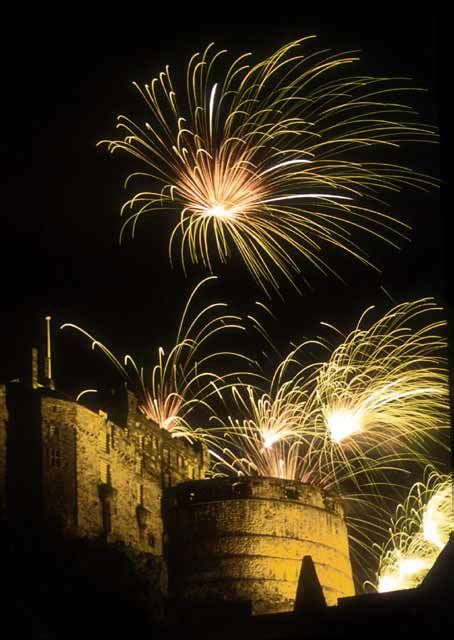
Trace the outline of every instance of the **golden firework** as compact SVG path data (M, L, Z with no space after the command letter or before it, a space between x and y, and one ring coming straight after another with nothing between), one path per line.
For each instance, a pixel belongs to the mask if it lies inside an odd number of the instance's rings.
M223 425L212 430L212 457L216 461L213 467L213 474L221 475L225 472L232 472L242 475L256 475L286 479L298 479L304 481L307 462L301 455L301 447L313 433L311 426L312 415L315 410L313 403L313 366L300 367L294 350L277 367L269 383L267 392L245 384L231 386L231 395L237 412L242 418L228 417L227 421L214 417L212 418ZM290 370L297 365L296 373Z
M362 315L356 327L331 354L328 362L321 365L317 382L317 395L322 426L326 434L327 447L336 450L347 458L353 454L359 459L363 456L376 461L403 461L406 456L422 456L433 443L439 441L448 416L448 375L446 361L446 340L439 333L446 323L440 320L417 327L418 319L439 310L431 298L427 298L397 305L369 327L364 326L368 310Z
M184 269L188 258L212 270L214 259L226 262L234 246L255 279L266 290L279 287L276 272L280 272L298 288L295 277L301 270L295 259L298 253L322 272L332 271L325 260L326 246L333 246L370 265L366 252L356 244L352 234L363 231L394 245L408 232L408 226L375 208L380 190L399 191L404 185L425 190L436 181L403 165L396 153L403 141L435 142L435 128L419 123L415 111L400 102L399 95L408 88L407 80L351 74L350 67L359 59L355 52L338 53L310 48L314 35L289 43L258 63L249 63L249 54L240 55L226 70L221 64L226 50L215 52L212 44L189 60L184 91L174 87L168 67L144 87L134 84L148 107L150 120L141 124L119 115L117 127L122 133L121 139L101 141L113 152L120 149L137 159L143 168L126 179L139 178L143 186L121 208L126 220L121 231L131 224L133 235L140 216L145 213L176 212L181 216L170 238L169 253L176 237L180 236L180 254ZM380 155L369 160L366 153L378 149ZM384 152L390 152L391 157L383 162Z
M120 373L137 398L140 411L150 420L169 432L175 437L184 437L190 440L199 439L206 437L206 432L200 428L194 429L188 419L195 410L205 410L209 415L214 412L209 399L218 394L231 377L237 377L239 373L229 373L222 376L206 369L221 357L250 361L247 357L230 351L206 352L206 344L221 333L231 330L244 330L240 316L221 313L227 304L219 302L211 304L194 314L190 314L194 299L200 290L208 281L215 280L217 276L210 276L201 281L193 290L188 299L181 318L175 343L171 349L166 353L162 347L158 347L157 362L152 368L149 382L145 378L144 371L138 367L130 355L126 355L122 362L104 345L83 329L73 324L64 324L61 328L72 327L91 339L93 349L97 347L106 355Z
M380 592L416 587L428 572L441 550L447 542L449 535L454 529L454 518L452 488L452 475L443 474L433 469L427 468L423 481L415 483L411 488L405 501L397 506L395 517L391 521L388 543L380 547L379 567L375 587Z

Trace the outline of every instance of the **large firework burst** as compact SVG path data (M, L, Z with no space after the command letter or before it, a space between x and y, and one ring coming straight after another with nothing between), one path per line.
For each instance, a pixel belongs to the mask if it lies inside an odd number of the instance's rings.
M109 359L117 369L138 399L140 411L150 420L170 432L173 437L185 437L190 440L206 437L206 433L202 428L194 429L187 418L197 409L205 409L209 416L214 411L209 399L218 394L229 379L238 376L237 371L222 376L208 370L215 361L222 357L238 359L248 361L248 357L229 351L206 352L207 343L214 337L229 330L244 330L240 316L221 313L227 305L221 302L210 304L194 314L191 313L194 299L199 291L208 281L216 279L214 275L201 281L192 291L182 314L175 343L167 353L159 346L156 364L152 367L150 379L145 378L144 370L139 368L131 356L126 355L122 362L104 345L83 329L73 324L66 323L60 328L71 327L88 337L92 342L92 349L98 347Z
M337 53L309 48L313 35L288 44L260 62L248 64L249 54L240 55L226 71L220 68L224 51L214 52L213 45L192 56L188 65L186 90L180 91L173 86L169 67L145 86L135 85L149 109L150 120L140 124L120 115L117 126L124 137L107 141L110 151L122 150L135 157L144 168L128 177L141 177L144 187L122 206L126 220L121 231L131 224L133 233L141 214L174 211L180 215L170 241L170 250L177 235L181 238L180 253L184 267L188 258L211 269L215 256L225 263L234 245L255 279L266 289L279 287L276 272L281 272L296 286L295 275L301 271L291 252L298 253L323 272L333 271L325 261L326 245L331 245L370 265L366 252L355 243L352 232L363 230L394 245L409 228L375 208L381 190L398 191L404 185L425 189L435 181L402 165L401 157L383 161L385 151L395 151L403 141L435 141L434 128L419 123L412 108L400 103L399 94L408 89L408 80L350 74L349 68L359 59L355 52ZM367 160L362 153L380 148L380 154Z

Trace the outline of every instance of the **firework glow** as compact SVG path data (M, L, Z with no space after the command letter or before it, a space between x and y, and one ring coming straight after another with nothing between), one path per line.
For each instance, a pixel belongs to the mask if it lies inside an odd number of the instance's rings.
M233 385L230 390L237 414L248 418L233 418L229 415L226 426L220 417L213 418L223 426L213 430L217 435L211 454L216 462L213 467L214 472L222 475L224 471L236 473L240 475L256 475L293 480L303 476L304 460L301 456L300 448L306 437L312 434L311 423L313 411L313 366L300 367L294 350L277 367L269 383L269 389L265 392L247 385ZM290 371L297 366L296 372Z
M379 191L396 192L406 186L426 190L437 181L404 165L395 155L403 142L435 142L435 128L421 124L412 108L400 102L402 93L411 90L407 80L351 74L350 69L359 59L355 52L333 54L313 47L314 35L289 43L256 64L250 62L250 53L239 56L230 66L222 64L227 51L215 51L212 44L188 61L185 89L173 86L169 66L144 87L134 83L147 107L150 120L140 124L121 114L116 125L123 138L105 141L111 153L120 150L134 157L142 168L127 178L126 185L137 178L144 186L121 208L125 219L121 234L131 225L133 236L140 216L170 211L179 215L169 245L170 257L176 237L180 238L179 253L185 271L188 261L199 262L212 271L214 260L227 261L234 246L254 278L268 292L270 288L279 289L278 272L299 288L295 280L301 269L290 253L299 254L323 273L334 272L324 257L328 246L348 253L365 264L373 266L367 255L352 236L363 231L396 247L408 233L409 227L377 209ZM383 152L391 153L390 161L382 162ZM366 157L378 149L381 157Z
M92 349L98 348L105 354L122 376L130 389L136 394L140 411L150 420L169 432L173 437L184 437L190 440L202 439L206 433L202 428L194 429L188 419L195 409L205 409L209 415L214 412L209 399L218 394L230 377L239 376L238 371L221 376L205 369L222 357L238 359L245 362L250 360L246 357L230 351L212 352L207 354L203 351L207 342L229 330L240 331L244 329L239 316L221 313L227 305L223 303L212 303L191 316L191 309L194 299L207 282L215 280L217 276L210 276L201 281L194 289L188 299L181 318L174 346L166 353L162 347L158 347L157 362L151 370L151 380L147 383L143 370L138 367L130 355L126 355L122 362L104 345L83 329L73 324L64 324L61 328L69 327L77 330L92 341Z
M449 535L454 529L453 494L452 475L442 474L432 469L426 470L424 481L413 484L405 501L397 506L395 518L391 520L388 543L380 547L379 567L375 589L380 592L411 588L417 586L425 576L448 540Z
M361 317L356 327L331 354L328 362L321 365L317 381L317 395L323 422L330 440L347 452L353 448L377 459L378 455L396 452L399 457L406 453L423 451L446 424L448 408L448 377L446 359L447 342L439 333L445 325L444 321L426 322L421 329L417 327L418 320L440 310L430 298L397 305L369 327L364 327L369 308Z
M327 361L302 365L301 360L310 347L330 348L321 339L306 341L297 346L278 366L266 391L244 385L231 387L237 418L228 417L213 453L216 471L224 467L232 472L276 477L317 484L324 489L351 490L366 486L374 493L374 483L383 481L383 473L403 471L402 462L408 460L424 465L427 460L425 455L432 442L443 442L441 435L447 419L448 401L447 369L445 359L446 341L438 334L445 321L426 322L426 316L440 310L429 298L397 305L377 321L364 328L366 313L362 315L356 327L337 348L331 350ZM423 327L417 324L422 317Z

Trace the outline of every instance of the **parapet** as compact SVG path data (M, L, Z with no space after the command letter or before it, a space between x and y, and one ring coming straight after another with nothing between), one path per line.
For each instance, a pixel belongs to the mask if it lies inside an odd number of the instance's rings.
M308 484L304 484L294 481L269 477L239 476L241 477L214 478L207 482L186 482L174 488L169 494L169 500L175 505L185 506L185 504L244 498L254 499L281 500L287 502L295 502L332 512L343 518L343 508L339 497Z

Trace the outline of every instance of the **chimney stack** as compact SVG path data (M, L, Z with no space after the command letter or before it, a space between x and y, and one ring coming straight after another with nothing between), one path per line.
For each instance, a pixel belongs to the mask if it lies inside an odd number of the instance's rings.
M52 366L51 343L51 337L50 326L51 316L46 316L46 351L44 371L44 386L53 390L55 390L55 386L54 382L52 378Z

